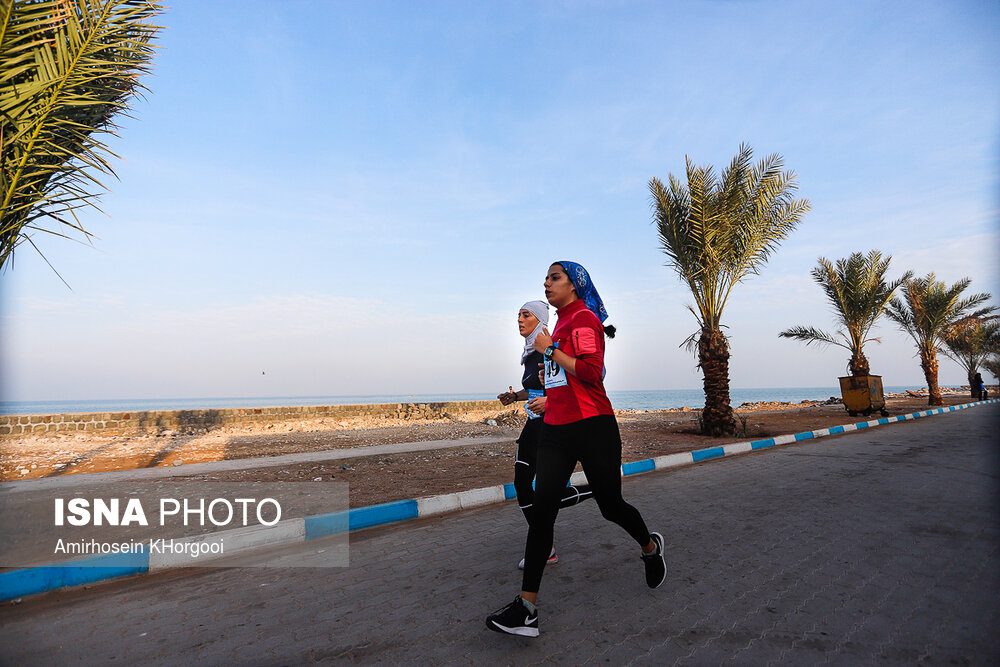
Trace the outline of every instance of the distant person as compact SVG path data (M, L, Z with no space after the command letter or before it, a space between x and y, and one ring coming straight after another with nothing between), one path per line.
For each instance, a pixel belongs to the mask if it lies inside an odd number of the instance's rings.
M581 463L602 515L625 529L641 548L647 586L657 588L665 578L664 544L661 534L649 532L639 511L624 501L621 492L621 438L614 412L603 385L604 335L614 336L614 327L602 327L608 314L585 268L573 262L563 261L550 265L544 283L546 299L557 309L559 320L551 336L544 326L533 342L533 349L542 353L545 360L546 407L537 456L535 497L524 554L525 563L520 594L510 604L486 617L486 626L495 631L524 636L538 636L537 595L553 538L553 528L565 487L577 463Z
M985 400L987 393L985 386L984 381L980 372L977 372L973 378L972 389L973 396L979 401Z
M523 367L522 390L506 392L497 396L501 403L508 405L518 400L527 400L525 407L528 418L517 441L517 450L514 469L514 485L519 506L530 526L534 495L533 483L535 478L537 452L546 404L542 382L539 372L544 366L543 355L532 347L535 339L548 323L548 305L542 301L529 301L522 306L517 317L519 334L526 339L520 362ZM592 496L590 485L566 486L559 503L560 508L572 506ZM553 545L547 560L549 564L558 562L558 556ZM523 570L525 563L523 558L517 566Z

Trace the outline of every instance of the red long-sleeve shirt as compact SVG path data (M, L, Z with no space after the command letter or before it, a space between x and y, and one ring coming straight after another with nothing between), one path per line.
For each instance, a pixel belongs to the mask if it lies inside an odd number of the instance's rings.
M576 359L576 376L566 373L567 385L546 389L547 401L544 422L553 425L565 424L600 415L613 415L613 409L604 389L603 376L605 344L603 327L596 315L587 308L583 300L577 300L557 310L558 322L552 333L553 341L558 343L558 349Z

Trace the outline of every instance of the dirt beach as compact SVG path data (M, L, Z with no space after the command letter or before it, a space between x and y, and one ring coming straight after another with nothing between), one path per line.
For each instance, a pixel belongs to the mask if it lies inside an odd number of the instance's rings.
M525 417L521 409L499 409L440 420L417 420L357 418L339 421L323 420L284 423L262 427L222 429L205 434L166 433L160 436L126 437L95 434L39 435L5 439L0 445L0 481L238 459L257 459L243 470L178 477L222 481L308 481L325 480L349 482L351 507L494 485L511 481L515 441ZM746 433L736 438L711 438L698 434L698 410L617 411L623 439L623 461L631 461L751 439L758 439L862 421L849 416L838 401L794 403L759 403L736 408ZM501 442L410 453L364 456L334 461L268 466L265 458L279 455L399 443L454 439L472 437L504 438ZM926 397L887 396L887 410L893 415L927 409ZM945 405L970 402L966 392L945 394Z

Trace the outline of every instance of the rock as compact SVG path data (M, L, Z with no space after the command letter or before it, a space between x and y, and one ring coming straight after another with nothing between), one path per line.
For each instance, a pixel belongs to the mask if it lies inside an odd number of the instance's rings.
M183 464L183 461L180 459L176 459L178 460L173 461L172 465L175 466L179 466Z
M490 419L485 423L490 426L497 426L497 424L496 420Z
M322 481L323 478L321 477L317 477L313 479L314 482L318 482Z

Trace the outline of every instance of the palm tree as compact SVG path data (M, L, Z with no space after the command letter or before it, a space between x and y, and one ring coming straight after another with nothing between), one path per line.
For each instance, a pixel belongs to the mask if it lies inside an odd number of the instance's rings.
M970 393L975 397L974 377L984 362L992 355L1000 355L1000 324L995 316L984 318L968 318L955 324L944 336L945 347L941 349L942 353L960 365L966 372L970 387Z
M966 278L949 287L943 281L938 281L933 273L929 273L926 278L912 278L902 285L903 300L893 297L886 310L887 316L894 320L915 341L928 388L930 405L943 405L938 382L937 351L953 326L967 318L979 318L993 313L997 307L974 309L992 298L989 293L979 293L964 299L959 298L972 281Z
M995 379L1000 380L1000 354L996 354L983 360L982 365Z
M76 233L91 237L76 217L77 208L96 205L92 187L102 188L97 176L114 173L108 159L115 156L100 138L115 131L114 117L127 111L126 103L143 87L138 81L139 74L147 71L154 47L150 44L158 28L148 21L162 10L156 0L1 0L0 5L0 213L0 271L6 266L15 248L25 241L37 248L29 232L40 231L67 238Z
M797 188L793 171L782 172L783 160L778 154L773 154L753 165L751 147L742 144L737 154L718 179L711 166L696 166L686 157L686 186L671 174L666 187L657 177L650 180L649 187L661 248L682 281L689 286L698 308L690 308L700 327L687 341L694 343L696 337L699 365L702 370L705 401L702 417L704 433L715 436L736 434L737 428L729 397L729 344L721 329L721 317L733 287L751 274L757 274L780 243L797 225L809 209L809 200L792 198Z
M817 267L812 270L813 279L820 285L834 308L839 323L844 329L831 334L812 327L799 326L780 332L779 336L803 341L807 344L834 345L845 348L852 353L847 368L852 376L861 377L870 375L870 365L863 351L864 345L869 341L880 342L878 338L869 337L870 333L898 286L913 276L909 271L900 279L888 284L885 277L892 256L883 257L878 250L871 250L867 256L859 252L851 254L847 259L838 259L835 265L825 258L819 258Z

